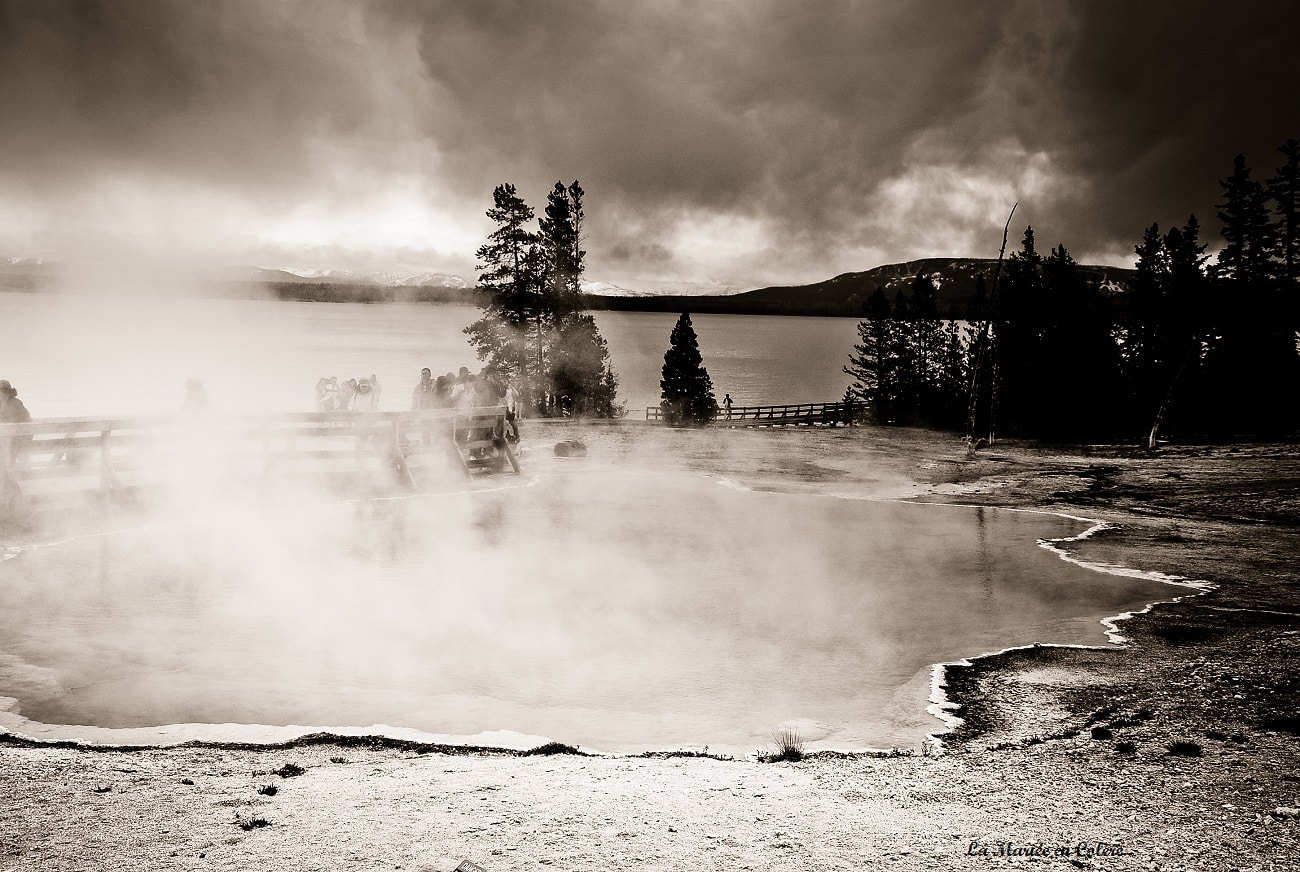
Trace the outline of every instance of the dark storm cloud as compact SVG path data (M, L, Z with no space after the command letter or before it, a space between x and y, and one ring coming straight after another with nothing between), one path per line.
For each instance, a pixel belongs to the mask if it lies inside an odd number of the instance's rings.
M1050 109L1039 115L1039 138L1059 155L1061 166L1091 183L1078 220L1061 220L1061 234L1099 248L1115 240L1131 249L1146 222L1181 222L1193 211L1216 234L1215 206L1221 191L1216 181L1230 174L1234 154L1245 152L1259 179L1271 175L1280 159L1274 149L1289 137L1300 137L1300 119L1295 110L1300 89L1300 66L1295 63L1295 44L1300 32L1300 9L1289 3L1119 3L1082 3L1068 62L1063 64L1057 81L1039 100Z
M43 184L57 184L97 168L140 168L151 173L193 175L230 184L291 184L307 138L345 133L358 127L373 110L358 63L339 62L358 53L337 20L322 28L310 13L315 3L193 2L150 0L106 3L32 0L0 3L0 100L5 108L4 134L0 139L0 158L7 168L19 167Z
M109 179L137 185L166 181L207 191L267 256L334 220L315 251L327 252L355 226L358 244L382 244L383 233L365 234L378 205L354 205L364 187L402 196L396 227L414 199L429 202L461 234L477 235L493 184L513 180L537 207L555 179L581 179L588 193L590 268L634 276L748 283L822 278L830 272L926 254L990 254L1012 201L1048 245L1063 240L1080 256L1129 257L1145 223L1181 221L1194 210L1212 234L1218 186L1236 152L1245 151L1261 177L1273 171L1276 145L1299 132L1291 108L1300 78L1290 50L1297 30L1290 4L1121 3L815 2L429 2L414 0L279 2L0 2L0 100L7 114L0 135L0 198L17 192L53 203ZM307 202L290 234L276 209Z
M593 216L631 219L652 235L692 212L731 212L773 220L782 235L804 248L836 244L853 231L873 185L896 171L912 138L928 121L963 112L982 86L969 72L996 41L997 22L964 19L913 4L815 3L642 4L569 2L557 4L413 4L405 11L420 32L421 55L443 101L432 114L439 141L460 159L460 177L483 187L500 178L531 181L539 188L547 179L580 177L592 197Z

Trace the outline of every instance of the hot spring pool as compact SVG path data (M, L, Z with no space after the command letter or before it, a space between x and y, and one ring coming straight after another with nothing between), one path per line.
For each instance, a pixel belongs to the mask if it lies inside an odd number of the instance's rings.
M285 730L203 726L232 724L334 728L463 739L504 729L526 746L543 737L608 752L690 747L743 754L768 745L778 725L793 725L814 748L912 747L943 725L927 711L932 664L1032 642L1104 644L1102 619L1179 593L1166 583L1081 569L1036 544L1037 539L1077 535L1087 524L1055 515L752 490L689 471L577 468L482 491L274 509L211 505L201 515L24 550L0 564L0 698L0 727L29 735L111 742L168 741L192 737L284 738Z

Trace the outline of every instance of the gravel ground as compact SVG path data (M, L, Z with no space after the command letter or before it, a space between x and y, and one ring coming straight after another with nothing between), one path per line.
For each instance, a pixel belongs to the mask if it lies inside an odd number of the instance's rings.
M1112 528L1072 547L1079 559L1164 571L1214 583L1213 592L1155 608L1120 625L1130 644L1111 650L1030 647L948 670L949 689L965 722L938 756L818 756L780 764L695 757L526 756L362 742L267 748L180 747L123 751L0 743L0 871L74 869L453 869L464 860L484 869L971 869L992 868L1264 870L1300 869L1300 670L1300 600L1296 565L1300 550L1300 461L1293 446L1253 445L1139 451L1125 448L1050 449L1005 442L971 457L940 435L892 430L869 433L881 464L872 475L922 500L1049 508L1106 520ZM689 462L714 467L725 461L702 447ZM557 427L546 438L572 438L569 428Z

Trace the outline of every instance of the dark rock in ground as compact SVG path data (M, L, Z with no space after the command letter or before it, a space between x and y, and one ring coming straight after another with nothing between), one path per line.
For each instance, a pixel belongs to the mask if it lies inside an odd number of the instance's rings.
M557 443L554 448L554 454L558 457L577 457L586 456L587 450L586 444L578 440L565 440Z

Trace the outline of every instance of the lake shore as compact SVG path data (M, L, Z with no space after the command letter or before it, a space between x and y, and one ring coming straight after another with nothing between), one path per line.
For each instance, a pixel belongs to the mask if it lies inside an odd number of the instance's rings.
M257 748L200 746L124 751L0 744L0 869L148 868L451 869L464 858L486 869L703 868L731 869L998 868L1033 862L1046 850L1062 868L1143 869L1300 868L1300 822L1285 811L1300 806L1297 700L1300 609L1295 563L1300 551L1300 462L1292 445L1165 447L1154 453L1110 447L1063 449L1004 442L970 457L951 437L919 431L864 428L849 437L871 441L870 468L819 467L819 487L867 483L879 497L1046 509L1105 521L1110 529L1069 546L1074 558L1210 581L1213 591L1134 616L1119 626L1129 645L1111 650L1036 647L1007 652L947 672L948 694L963 721L941 756L817 756L792 764L690 757L515 756L384 743ZM566 423L526 427L527 460L540 466L559 463L546 449L564 438L608 439L609 450L638 451L626 428L593 429ZM684 433L681 463L726 477L757 474L729 467L726 450ZM810 480L807 457L776 457L760 477L776 481L787 471ZM289 778L272 773L288 762L306 770ZM1180 739L1189 754L1170 755L1167 745Z

